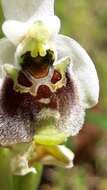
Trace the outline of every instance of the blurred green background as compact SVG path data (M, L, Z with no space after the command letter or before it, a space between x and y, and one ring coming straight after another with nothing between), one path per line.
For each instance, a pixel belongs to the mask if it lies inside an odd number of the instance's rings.
M107 78L107 23L107 0L56 0L55 8L56 14L60 17L62 22L62 26L61 33L70 36L76 40L85 48L92 58L96 66L99 77L100 83L100 98L99 103L94 109L87 111L86 121L84 126L79 135L75 137L68 139L67 146L73 150L75 154L75 165L73 169L67 170L67 169L48 167L44 168L44 172L41 184L41 190L103 190L107 190L107 115ZM3 21L3 15L0 7L0 26ZM0 37L4 36L3 35L1 29L0 31Z

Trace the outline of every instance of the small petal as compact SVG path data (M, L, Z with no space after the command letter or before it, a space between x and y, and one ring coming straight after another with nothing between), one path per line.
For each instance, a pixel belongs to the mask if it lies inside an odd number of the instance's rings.
M92 61L84 49L74 40L68 37L61 35L59 35L56 41L56 45L58 48L57 50L59 54L59 58L66 56L70 56L71 57L72 65L73 63L72 70L73 72L80 85L81 92L82 98L83 104L84 102L84 107L87 108L93 107L98 101L99 93L99 83L95 67ZM70 70L69 71L70 73Z
M17 80L17 76L19 72L19 68L18 70L14 65L8 64L4 64L3 67L4 70L7 75L8 76L15 82Z
M54 0L29 0L31 1L27 0L8 0L8 3L7 0L1 0L3 8L4 14L6 19L13 19L21 21L25 21L27 20L34 15L39 16L53 16L54 14Z
M38 24L38 23L42 23L42 24L46 30L47 30L49 34L48 35L49 39L51 39L59 32L60 28L60 20L57 16L43 17L39 16L41 17L38 17L34 16L26 22L21 22L13 20L9 20L4 22L2 26L2 28L3 32L8 39L14 44L16 45L20 43L26 36L27 33L31 36L29 37L36 38L35 33L36 31L37 33L37 29L35 32L35 26L39 25ZM34 31L34 34L30 33L30 28L32 31L32 27ZM40 33L41 35L41 30ZM43 37L43 32L42 35ZM39 31L39 28L38 29Z
M23 38L27 31L29 26L25 23L11 20L7 21L6 20L3 24L2 29L7 38L14 44L17 45Z
M1 65L0 70L0 77L2 77L2 65L7 64L5 63L12 64L14 63L14 57L15 49L14 45L10 42L9 41L8 39L4 38L0 40L0 67Z

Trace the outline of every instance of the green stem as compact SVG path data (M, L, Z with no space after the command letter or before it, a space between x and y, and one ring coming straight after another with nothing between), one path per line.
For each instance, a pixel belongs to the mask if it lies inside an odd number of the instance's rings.
M14 182L15 190L20 190L18 189L23 190L38 190L38 186L39 186L42 174L42 172L43 168L41 164L36 164L36 167L35 165L37 172L38 173L33 174L35 173L31 173L25 176L14 176Z
M11 174L10 168L10 164L11 154L9 150L4 148L0 148L0 189L5 190L14 190L13 187L13 178Z
M13 176L11 172L10 165L11 157L11 153L8 149L2 148L0 148L0 189L5 190L20 190L18 189L23 190L38 190L38 186L39 186L42 174L43 168L44 167L40 164L36 164L35 167L37 171L37 173L31 173L25 176Z

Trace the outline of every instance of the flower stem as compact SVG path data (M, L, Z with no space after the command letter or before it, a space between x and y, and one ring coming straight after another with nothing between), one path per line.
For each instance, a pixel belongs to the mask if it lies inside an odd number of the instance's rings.
M0 189L7 190L14 190L13 185L13 176L11 174L10 166L10 162L11 154L9 150L4 148L0 148Z
M38 190L38 186L39 186L42 174L42 172L43 168L41 164L36 164L36 167L35 165L37 172L38 173L31 173L25 176L16 176L12 177L14 178L14 184L15 190L20 190L18 189L23 190Z
M23 190L38 190L38 186L39 186L42 174L43 168L41 164L36 164L35 167L37 171L37 173L31 173L25 176L13 176L11 172L10 164L11 158L11 154L10 150L9 150L5 148L0 148L0 189L5 190L20 190L18 189Z

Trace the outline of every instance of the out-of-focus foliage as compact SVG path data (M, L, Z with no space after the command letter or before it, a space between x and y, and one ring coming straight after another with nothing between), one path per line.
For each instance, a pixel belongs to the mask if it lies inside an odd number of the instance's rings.
M101 190L107 190L107 115L107 65L106 67L107 61L107 0L56 0L56 6L55 4L56 13L61 19L62 23L62 27L61 32L66 35L68 35L78 41L87 51L90 54L96 65L100 81L100 98L99 103L91 112L90 109L87 113L86 123L83 129L77 137L70 139L67 145L72 148L76 155L75 162L75 167L71 170L64 169L58 168L46 168L46 171L44 171L43 183L40 190L94 190L92 189ZM0 7L0 26L3 21L3 17L2 12ZM2 33L0 28L0 37L2 37Z
M0 39L3 35L1 27L4 19L2 9L0 5Z

